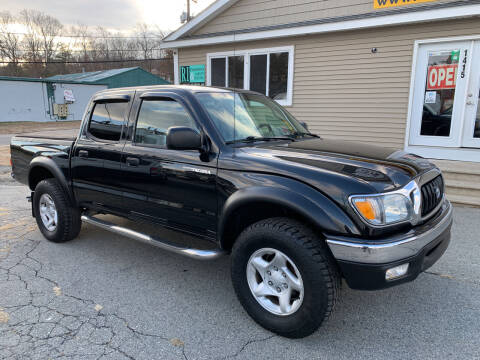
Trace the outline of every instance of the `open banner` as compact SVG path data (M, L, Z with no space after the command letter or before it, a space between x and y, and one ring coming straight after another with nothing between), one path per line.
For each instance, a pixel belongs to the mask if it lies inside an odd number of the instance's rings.
M427 90L434 90L455 89L458 69L458 64L447 64L445 65L436 65L428 67L427 84Z

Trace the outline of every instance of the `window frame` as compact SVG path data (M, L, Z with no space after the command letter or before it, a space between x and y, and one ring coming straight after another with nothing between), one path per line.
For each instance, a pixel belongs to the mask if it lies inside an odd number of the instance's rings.
M144 101L166 101L164 100L174 101L180 105L186 112L192 120L195 126L195 130L202 134L202 130L197 121L190 110L183 101L179 98L171 94L165 95L161 94L156 94L152 96L140 96L140 102L136 113L134 125L132 133L131 144L132 146L150 148L166 150L171 150L165 145L148 144L136 142L136 134L140 112Z
M287 92L286 99L280 100L275 100L279 105L286 106L292 106L293 102L293 88L294 66L294 45L291 46L240 50L211 53L207 53L206 57L207 71L206 86L211 86L212 73L211 60L221 58L225 59L225 84L228 88L228 57L237 56L244 56L244 90L250 90L250 56L255 55L267 55L266 93L268 94L269 90L270 74L270 53L288 53L288 67Z
M89 111L88 117L88 121L85 125L84 129L85 137L88 139L98 142L114 144L120 143L124 138L126 123L127 115L130 110L129 101L122 99L115 99L96 99L92 102L92 106ZM118 140L113 140L103 139L96 136L90 132L90 126L92 118L94 114L95 109L98 104L104 104L107 103L122 103L127 104L123 116L123 121L121 127L120 136Z

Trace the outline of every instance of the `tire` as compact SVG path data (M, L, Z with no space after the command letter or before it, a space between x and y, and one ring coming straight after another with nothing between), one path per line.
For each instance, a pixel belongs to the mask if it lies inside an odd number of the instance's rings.
M81 221L79 209L72 207L67 195L56 179L47 179L38 183L35 189L33 200L33 207L36 220L38 226L43 235L47 240L58 243L69 241L77 237L81 228ZM53 201L57 216L57 221L53 223L49 229L42 219L42 212L40 207L40 203L45 204ZM50 213L45 216L51 219Z
M233 285L238 298L245 310L258 324L275 333L288 338L302 338L314 333L332 313L341 285L341 278L337 266L323 241L316 236L309 228L297 221L286 218L271 218L254 223L242 232L233 246L231 261L231 273ZM290 309L290 313L282 311L279 294L283 294L282 277L290 280L298 271L300 276L293 277L293 281L285 280L290 283L290 295L286 295L288 300L284 309ZM260 292L278 292L275 296L255 297L251 286ZM290 273L283 267L278 268L271 265L276 263L276 259L285 260ZM303 293L293 289L301 282L303 286ZM253 264L261 263L260 271ZM274 286L266 290L267 283ZM281 277L277 276L278 271L282 272ZM283 283L287 290L289 284ZM258 261L250 262L251 258ZM264 276L259 274L263 271Z

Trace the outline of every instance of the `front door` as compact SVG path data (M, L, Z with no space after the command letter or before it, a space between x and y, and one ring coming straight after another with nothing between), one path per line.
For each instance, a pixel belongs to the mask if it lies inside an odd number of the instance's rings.
M214 239L216 231L217 200L216 191L216 155L206 159L202 157L198 150L172 150L166 148L166 133L170 126L186 126L200 131L198 124L182 99L172 94L167 93L161 97L141 99L137 97L136 102L140 103L137 117L131 115L131 121L136 121L130 141L125 145L121 164L124 201L132 217L142 217L165 225L172 228L186 231Z
M480 99L480 41L475 41L474 43L472 55L472 63L470 79L470 84L467 92L467 96L465 114L465 120L463 138L463 144L465 147L480 148L480 105L479 107Z
M409 139L409 145L415 145L448 148L480 148L479 100L480 90L480 41L454 41L450 42L420 45L417 56Z

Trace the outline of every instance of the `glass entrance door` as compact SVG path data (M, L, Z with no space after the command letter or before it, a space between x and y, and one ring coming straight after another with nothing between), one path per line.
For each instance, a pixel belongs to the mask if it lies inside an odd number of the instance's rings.
M463 138L462 143L463 147L480 148L480 69L480 41L475 41L473 44L472 59L472 64L470 72L470 79L467 92Z
M409 141L410 145L421 145L447 147L462 147L462 133L464 112L468 82L469 63L471 48L471 41L464 42L453 42L437 44L426 44L419 47L417 58L413 101Z
M417 55L409 139L409 145L416 145L452 148L480 148L480 40L472 40L420 45Z

